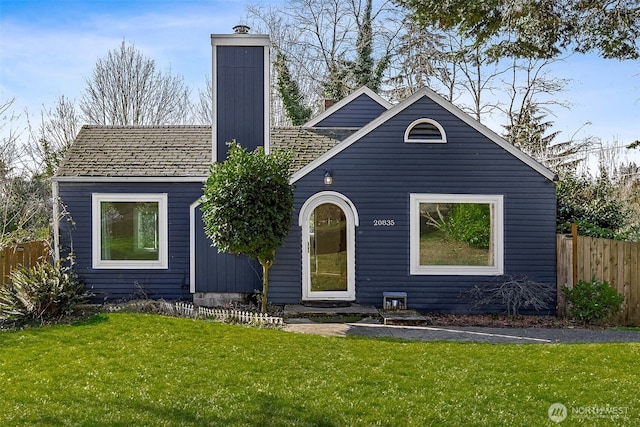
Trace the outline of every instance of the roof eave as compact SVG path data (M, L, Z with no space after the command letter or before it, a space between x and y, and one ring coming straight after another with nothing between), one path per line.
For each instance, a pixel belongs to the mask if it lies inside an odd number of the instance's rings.
M209 176L55 176L50 179L54 182L65 183L80 183L84 182L95 183L143 183L166 182L182 182L186 183L193 182L205 182Z

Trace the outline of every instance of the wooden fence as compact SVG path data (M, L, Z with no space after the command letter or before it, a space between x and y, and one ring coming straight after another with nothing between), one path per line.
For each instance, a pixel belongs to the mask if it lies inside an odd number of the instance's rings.
M564 296L560 289L564 283L571 287L580 280L589 281L594 277L599 280L605 280L625 298L623 310L614 320L617 324L640 326L640 243L629 242L582 236L573 236L557 235L557 255L558 313L562 315L566 310Z
M4 283L13 269L19 265L29 268L40 262L47 261L49 256L49 244L45 241L34 241L30 242L22 243L6 247L0 250L0 277Z

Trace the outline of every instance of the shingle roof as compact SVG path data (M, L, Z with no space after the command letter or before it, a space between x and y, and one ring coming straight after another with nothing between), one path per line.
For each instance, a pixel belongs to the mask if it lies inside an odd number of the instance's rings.
M194 177L207 175L211 161L211 126L83 126L65 157L56 176L117 177Z
M271 146L273 150L284 149L288 149L292 151L293 159L292 172L297 171L321 155L328 151L352 133L354 130L334 130L315 128L285 127L277 127L271 129Z
M80 131L57 172L57 177L203 177L208 175L211 158L211 126L89 126L85 125ZM354 131L349 129L335 130L293 127L278 127L271 130L271 149L290 149L293 154L293 171L298 170L333 147Z

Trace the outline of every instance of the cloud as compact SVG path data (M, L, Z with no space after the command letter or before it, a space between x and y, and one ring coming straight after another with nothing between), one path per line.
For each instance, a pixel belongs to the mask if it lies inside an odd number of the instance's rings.
M123 39L133 44L146 56L155 60L158 67L163 70L171 67L173 74L183 74L188 85L192 87L203 84L205 75L209 74L210 54L209 34L215 32L231 32L231 22L237 21L245 9L236 2L178 2L153 4L154 8L146 7L151 3L143 2L145 7L133 7L129 4L116 3L116 7L99 11L100 6L113 6L111 2L95 2L97 9L82 7L73 10L69 7L40 11L32 9L33 14L2 17L2 27L0 41L0 99L16 97L16 105L24 105L32 112L37 112L43 103L51 105L59 95L64 95L73 98L79 97L85 85L85 79L90 76L97 59L103 57L110 50L117 48ZM57 4L69 6L69 2L61 2ZM25 20L26 16L39 17ZM51 14L59 14L59 20Z

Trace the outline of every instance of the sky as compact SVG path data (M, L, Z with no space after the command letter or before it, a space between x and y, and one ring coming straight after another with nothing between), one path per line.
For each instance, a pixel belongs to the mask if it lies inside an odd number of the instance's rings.
M210 74L211 53L210 33L231 33L234 25L246 21L246 1L220 0L0 0L0 105L15 97L13 109L17 114L27 109L31 117L39 117L42 106L52 107L60 95L78 101L97 60L126 40L127 44L132 43L147 57L154 59L158 68L164 71L170 67L172 74L180 74L195 93L205 85L205 76ZM560 98L572 104L569 109L555 109L556 116L548 118L556 123L554 130L562 131L557 141L568 139L574 135L578 138L596 137L608 145L614 141L627 145L640 138L640 61L603 60L594 55L574 55L553 67L554 76L572 79ZM640 163L640 149L629 153L630 160ZM489 123L493 130L501 134L501 130ZM270 2L255 0L254 4Z

